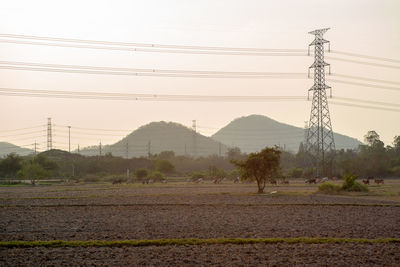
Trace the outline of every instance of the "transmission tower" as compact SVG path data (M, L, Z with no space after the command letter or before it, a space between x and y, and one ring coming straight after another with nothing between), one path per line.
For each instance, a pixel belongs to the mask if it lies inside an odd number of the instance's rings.
M314 45L314 63L309 68L309 74L311 68L314 68L314 85L308 90L313 92L311 111L308 130L307 133L307 142L306 147L311 156L316 172L316 177L325 176L331 174L332 170L335 148L327 97L326 89L332 89L325 84L325 67L329 65L329 74L330 72L330 65L324 61L324 44L330 42L322 38L323 34L330 29L329 28L319 29L309 32L309 33L315 35L315 38L309 46L308 51L310 54L310 47Z
M47 150L51 150L52 148L52 129L51 118L48 118L47 135Z

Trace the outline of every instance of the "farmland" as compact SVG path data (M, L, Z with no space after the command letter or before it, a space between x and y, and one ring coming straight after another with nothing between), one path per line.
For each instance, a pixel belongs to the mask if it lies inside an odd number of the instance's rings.
M309 185L300 180L291 180L289 185L267 186L265 194L255 194L256 184L236 184L229 182L216 185L209 182L197 184L182 181L164 184L121 184L99 183L68 185L0 187L0 262L1 266L48 265L172 265L222 265L226 264L247 265L280 265L284 264L315 265L327 264L350 265L394 265L400 261L400 180L385 180L385 185L370 185L370 192L334 195L318 194L318 185ZM37 241L65 240L62 245L48 246ZM103 245L87 244L92 240L98 240ZM11 245L12 241L27 241L18 245Z

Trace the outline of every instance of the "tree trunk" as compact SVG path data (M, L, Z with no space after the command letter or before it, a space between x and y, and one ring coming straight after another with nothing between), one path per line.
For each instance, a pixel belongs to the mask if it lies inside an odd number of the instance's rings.
M262 179L256 179L258 188L258 193L260 194L264 193L265 184L265 180L263 184L261 180Z

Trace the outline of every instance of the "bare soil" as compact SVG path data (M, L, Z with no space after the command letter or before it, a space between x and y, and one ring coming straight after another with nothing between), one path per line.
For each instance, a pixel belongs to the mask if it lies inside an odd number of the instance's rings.
M166 185L122 185L116 186L100 185L31 187L0 188L0 241L25 240L106 240L180 238L212 238L229 237L233 238L292 237L400 238L400 211L399 202L390 198L365 195L359 196L339 196L315 194L316 186L293 184L288 187L283 186L269 187L265 195L257 195L255 185L216 185L170 184ZM366 266L379 265L394 266L400 264L400 244L359 244L266 244L244 245L214 245L107 248L26 248L0 249L0 266L7 266L142 266L162 266L173 265L194 266L237 265L241 266L290 265L312 265ZM321 204L354 204L353 206ZM390 206L378 206L373 204L385 204Z
M104 248L38 248L16 249L0 249L0 266L6 266L398 266L400 259L400 253L399 246L394 244L309 244L256 244L254 245L219 245L144 247Z

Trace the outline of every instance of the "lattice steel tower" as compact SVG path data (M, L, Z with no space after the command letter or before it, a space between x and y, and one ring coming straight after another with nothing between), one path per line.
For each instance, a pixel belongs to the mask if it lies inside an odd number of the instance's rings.
M332 175L333 161L334 160L335 146L331 123L326 90L332 88L325 84L325 67L329 65L329 75L330 73L330 64L324 62L324 44L328 43L330 51L329 41L323 39L323 34L330 28L326 28L322 29L318 29L308 33L315 35L314 41L309 45L308 54L310 54L310 47L314 45L314 53L315 61L309 68L308 72L310 76L310 69L314 67L314 85L308 90L313 92L311 112L307 134L307 142L306 147L310 155L311 155L313 164L316 170L316 177Z

